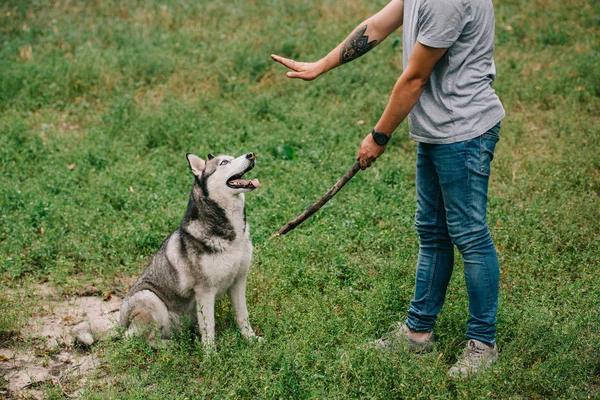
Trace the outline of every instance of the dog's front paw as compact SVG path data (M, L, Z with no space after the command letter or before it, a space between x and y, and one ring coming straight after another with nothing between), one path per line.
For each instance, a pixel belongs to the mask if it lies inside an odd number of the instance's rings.
M217 348L214 344L212 345L203 345L202 348L204 355L209 357L213 356L217 354Z
M202 341L202 347L203 351L207 354L211 354L215 353L217 349L214 341Z
M265 338L261 336L258 336L254 334L246 336L245 337L246 341L247 341L250 343L257 343L261 344L265 342Z

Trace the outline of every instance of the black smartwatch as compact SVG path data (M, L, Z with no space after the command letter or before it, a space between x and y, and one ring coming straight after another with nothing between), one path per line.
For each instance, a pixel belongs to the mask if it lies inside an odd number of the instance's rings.
M385 146L388 142L390 140L390 136L380 132L376 132L374 128L371 133L372 136L375 142L376 143L381 146Z

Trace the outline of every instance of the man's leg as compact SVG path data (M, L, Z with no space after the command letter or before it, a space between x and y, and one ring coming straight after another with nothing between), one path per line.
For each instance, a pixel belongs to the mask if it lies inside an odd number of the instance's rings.
M450 236L462 255L464 262L464 270L468 293L470 318L468 322L467 337L493 346L496 339L496 316L498 301L499 267L495 248L491 238L486 219L488 183L490 172L490 165L498 137L499 125L480 137L463 142L437 146L432 157L439 175L446 209L448 231Z
M412 332L432 332L436 318L444 302L446 291L453 270L453 247L447 229L444 203L438 175L430 153L435 145L418 144L416 176L417 198L416 227L420 241L418 262L417 263L415 293L409 308L406 324Z

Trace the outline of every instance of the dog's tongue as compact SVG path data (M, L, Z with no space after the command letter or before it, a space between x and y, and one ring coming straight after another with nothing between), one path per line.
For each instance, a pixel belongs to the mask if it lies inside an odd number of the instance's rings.
M231 184L237 187L254 188L252 189L258 188L260 187L260 183L258 179L247 180L241 179L237 179L229 182Z

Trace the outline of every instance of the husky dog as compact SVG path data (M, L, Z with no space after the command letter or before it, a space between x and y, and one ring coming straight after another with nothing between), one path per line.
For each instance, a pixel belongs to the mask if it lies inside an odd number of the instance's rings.
M216 298L225 292L229 294L241 334L247 339L257 338L250 324L245 295L247 277L250 267L253 248L245 215L245 201L244 194L261 186L257 179L245 180L242 176L255 166L255 154L249 153L236 158L223 155L215 157L209 155L206 161L193 154L186 155L194 180L186 212L179 228L166 239L145 270L124 298L120 311L119 322L126 330L126 335L143 335L152 343L159 338L169 338L176 327L186 318L197 321L203 345L210 348L214 346L215 332L214 308Z

